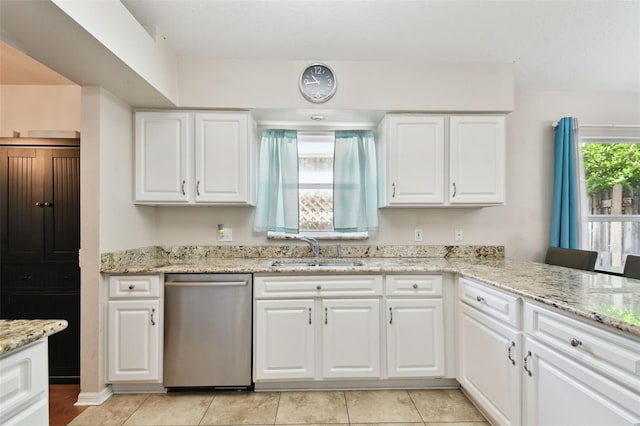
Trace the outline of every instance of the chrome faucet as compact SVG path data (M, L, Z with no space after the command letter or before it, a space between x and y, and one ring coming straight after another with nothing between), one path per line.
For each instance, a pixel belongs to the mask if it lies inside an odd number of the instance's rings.
M307 243L311 248L314 258L318 258L319 256L319 242L314 238L303 236L304 237L300 237L300 240Z

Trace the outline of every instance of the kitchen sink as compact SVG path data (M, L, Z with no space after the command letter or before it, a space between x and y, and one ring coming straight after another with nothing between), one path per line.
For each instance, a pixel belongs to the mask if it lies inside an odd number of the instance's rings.
M289 259L285 260L276 260L271 262L270 266L280 268L289 268L293 269L298 268L302 269L307 268L343 268L363 266L364 262L360 260L322 259L309 259L305 260L301 259Z

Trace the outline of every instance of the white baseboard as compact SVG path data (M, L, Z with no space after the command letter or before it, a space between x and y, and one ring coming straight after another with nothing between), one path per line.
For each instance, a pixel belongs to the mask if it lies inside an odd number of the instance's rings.
M112 386L110 384L103 389L99 392L81 392L78 396L78 401L73 405L80 406L100 405L103 403L113 395Z

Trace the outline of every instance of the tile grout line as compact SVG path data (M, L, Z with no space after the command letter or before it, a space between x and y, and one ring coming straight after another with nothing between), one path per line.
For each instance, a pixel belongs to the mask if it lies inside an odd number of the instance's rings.
M200 420L199 419L198 425L201 425L207 413L216 397L216 394L214 393L212 398L209 404L205 410Z
M406 391L414 407L418 413L423 424L426 424L426 422L419 409L418 408L414 399L408 389Z
M277 422L277 419L279 408L280 403L281 399L282 392L278 392L278 401L276 407L276 411L273 422L272 424L275 426Z
M121 426L125 424L127 421L131 419L131 418L149 398L150 398L151 394L147 394L147 395L133 411L121 424Z
M350 418L348 405L346 397L346 391L342 391L343 397L345 403L345 407L346 411L348 424L351 425L351 421Z

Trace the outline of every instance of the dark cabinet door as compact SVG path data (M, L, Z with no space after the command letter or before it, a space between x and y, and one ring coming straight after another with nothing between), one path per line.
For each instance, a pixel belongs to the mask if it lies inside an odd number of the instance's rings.
M80 238L80 221L79 204L80 186L79 182L80 162L78 149L22 148L1 148L0 155L2 162L0 169L0 194L2 202L2 263L29 261L77 261Z
M44 197L44 158L40 150L33 148L1 148L0 155L2 161L0 165L0 187L2 223L1 231L2 259L3 263L14 261L40 261L44 259Z
M44 259L55 261L77 261L80 241L80 206L79 202L80 190L79 180L80 166L79 149L52 149L44 152L44 174L47 178L44 183Z

